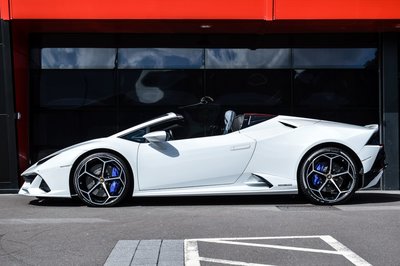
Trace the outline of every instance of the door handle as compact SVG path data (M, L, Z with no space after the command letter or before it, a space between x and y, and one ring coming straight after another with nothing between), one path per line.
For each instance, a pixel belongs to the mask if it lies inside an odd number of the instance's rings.
M244 145L239 145L231 147L231 151L235 151L240 150L249 149L251 146L251 144L242 144Z

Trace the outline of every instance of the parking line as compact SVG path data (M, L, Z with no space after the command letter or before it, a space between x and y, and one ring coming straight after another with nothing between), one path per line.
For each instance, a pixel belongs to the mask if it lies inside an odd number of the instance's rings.
M264 237L253 237L225 238L203 238L193 239L189 239L187 240L206 241L213 241L211 240L218 241L222 240L233 241L252 240L267 240L286 239L303 239L318 238L322 238L320 237L324 235L309 235L307 236L302 235L298 236L284 236Z
M199 259L202 261L216 263L231 265L246 266L273 266L275 265L265 264L251 263L245 262L235 261L219 259L214 259L210 258L200 257Z
M185 247L184 251L185 259L185 266L200 266L200 259L198 249L198 245L196 240L185 240L184 243L184 247Z
M359 256L348 248L332 237L328 235L324 235L326 236L321 236L321 239L331 246L336 250L343 256L355 265L360 266L370 266L371 264L366 261Z
M243 246L258 247L287 250L297 251L310 252L318 253L331 254L340 255L341 253L337 251L325 250L320 249L302 248L289 246L279 245L260 244L254 243L239 242L223 241L211 241L203 240L200 242L205 242L214 243Z
M368 266L372 265L366 261L330 235L314 235L312 236L289 236L267 237L229 238L209 238L178 240L122 240L118 241L105 263L108 266L119 265L117 266L126 265L173 265L200 266L200 262L207 262L221 264L241 266L272 266L271 264L255 263L225 259L213 258L199 255L198 243L203 242L217 244L243 246L270 249L275 249L336 255L343 257L356 266ZM247 240L275 240L277 239L285 240L288 239L318 239L329 245L334 250L307 248L282 245L275 245L243 242Z
M219 244L223 244L255 247L268 248L296 251L310 252L343 256L353 264L357 266L371 266L371 264L366 261L334 238L329 235L316 235L312 236L289 236L267 237L232 238L213 238L191 239L185 239L185 265L190 266L200 266L200 261L219 263L223 263L231 265L252 265L257 266L266 265L268 264L257 264L239 261L234 261L203 257L200 257L198 247L198 242L203 242ZM304 248L280 245L275 245L251 243L241 242L247 240L262 240L285 239L310 239L313 238L318 238L330 245L334 250ZM233 241L242 241L240 242L231 242Z

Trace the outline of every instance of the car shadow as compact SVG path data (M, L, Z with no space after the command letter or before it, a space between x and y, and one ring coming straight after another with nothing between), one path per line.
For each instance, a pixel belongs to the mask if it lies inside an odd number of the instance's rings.
M216 205L214 206L227 205L265 205L288 204L303 204L308 202L300 196L296 195L264 195L262 196L196 196L174 197L151 197L133 198L123 204L126 206L203 206L209 206Z
M40 206L59 207L75 207L84 206L86 205L77 198L39 198L30 201L29 204L35 206Z
M297 204L304 204L308 202L300 196L296 195L285 195L273 196L267 195L269 196L193 196L171 197L134 197L123 202L113 207L116 208L120 207L143 206L191 206L232 205L256 205ZM35 199L29 202L30 205L39 206L76 207L86 205L77 198L42 198L40 199Z
M263 205L267 206L302 205L311 205L307 199L300 195L263 195L259 196L195 196L173 197L136 197L128 200L115 207L123 207L146 206L219 206L224 205L228 206L233 205ZM367 192L365 191L361 193L357 193L347 202L343 205L355 205L400 202L400 194L396 194L376 191ZM36 199L31 201L30 204L36 206L76 207L85 206L78 198L68 199L50 199Z
M385 203L396 202L400 202L400 193L395 194L395 193L386 192L374 191L364 191L360 193L355 193L352 197L346 204L350 205L357 205L377 203Z

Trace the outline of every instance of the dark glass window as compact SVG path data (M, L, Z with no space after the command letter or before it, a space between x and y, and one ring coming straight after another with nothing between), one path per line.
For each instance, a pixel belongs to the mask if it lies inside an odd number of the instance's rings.
M108 136L117 131L116 125L117 117L115 110L106 108L101 110L87 111L58 110L33 112L32 121L33 126L31 143L33 147L33 159L36 160L41 158L64 147L80 142L96 138Z
M291 70L207 70L206 75L206 82L207 94L213 96L216 102L225 106L230 106L238 111L251 112L283 112L287 113L290 109L291 77Z
M99 106L108 106L115 105L114 72L111 70L43 70L36 77L38 80L39 84L34 84L35 91L34 96L35 101L33 105L43 108L77 108Z
M220 134L223 123L223 113L229 108L238 114L246 112L296 115L358 124L379 123L379 72L377 38L374 34L332 34L264 35L186 35L72 34L32 35L31 68L31 131L32 160L37 160L51 151L85 140L109 135L165 113L173 111L184 114L190 129L186 136L197 137ZM196 106L183 109L178 107L197 103L205 95L211 96L215 102L206 106Z
M186 48L122 48L118 50L118 68L143 69L199 69L204 67L204 49Z
M42 69L113 69L115 65L116 53L117 49L113 48L43 48L41 51L41 65Z
M293 67L296 68L366 68L377 67L377 48L293 48Z
M153 105L178 106L195 103L202 97L204 92L202 80L203 76L203 72L198 70L170 70L167 69L163 70L119 70L120 96L120 103L122 106L143 105Z
M377 70L353 69L301 69L294 70L294 110L296 114L311 117L359 124L376 123L379 121L379 89L379 79Z
M280 68L286 68L290 67L290 49L245 49L241 48L231 49L206 49L206 68L217 69L247 69Z
M203 78L203 72L198 70L119 70L119 124L121 129L128 128L141 122L171 111L179 112L178 107L195 103L204 95Z

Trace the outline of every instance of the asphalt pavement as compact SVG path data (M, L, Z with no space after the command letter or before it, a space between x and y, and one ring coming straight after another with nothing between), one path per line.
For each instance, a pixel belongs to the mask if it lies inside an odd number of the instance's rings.
M90 208L83 205L78 201L69 199L41 200L15 195L0 195L0 265L166 265L170 266L187 265L369 265L400 265L400 191L367 191L356 193L351 201L343 205L329 206L313 206L297 196L208 197L135 198L119 207L107 208Z

